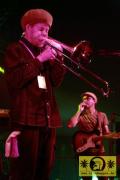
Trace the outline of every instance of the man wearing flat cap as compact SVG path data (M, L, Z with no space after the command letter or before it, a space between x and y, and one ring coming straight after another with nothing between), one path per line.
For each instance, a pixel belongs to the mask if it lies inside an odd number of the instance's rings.
M54 158L55 152L54 152L56 140L56 128L61 127L61 119L58 107L56 101L54 93L54 88L60 86L64 77L65 71L62 65L63 59L60 53L56 50L52 48L46 43L46 39L48 39L48 34L53 22L53 18L51 14L47 11L43 9L30 9L22 16L21 21L21 26L23 31L22 36L19 41L11 44L6 48L5 58L4 59L6 71L5 76L8 87L9 92L11 101L11 108L10 112L11 120L11 132L9 136L6 141L10 143L12 138L16 138L18 146L19 147L11 148L16 150L18 152L14 152L14 155L7 150L7 157L9 156L11 159L10 174L10 180L48 180L54 163ZM55 59L59 57L59 64ZM13 147L12 143L10 147Z
M81 94L81 100L82 100L78 107L78 111L71 117L67 124L68 129L69 128L78 127L78 131L73 135L73 147L78 160L80 156L99 156L104 155L105 151L102 141L97 141L93 142L93 144L91 147L92 141L91 143L87 143L87 142L89 138L91 139L96 136L98 136L105 135L110 133L108 124L108 120L107 115L103 112L97 110L96 107L98 100L97 96L92 92L85 92ZM90 180L90 177L81 177L85 180ZM107 180L107 177L101 177L97 178L100 179Z

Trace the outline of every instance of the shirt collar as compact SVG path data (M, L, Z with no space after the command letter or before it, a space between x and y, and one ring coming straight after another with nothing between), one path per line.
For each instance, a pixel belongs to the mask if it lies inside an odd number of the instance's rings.
M26 38L22 37L21 40L24 44L26 44L27 47L32 51L34 55L38 55L40 52L40 48L37 47L31 44Z

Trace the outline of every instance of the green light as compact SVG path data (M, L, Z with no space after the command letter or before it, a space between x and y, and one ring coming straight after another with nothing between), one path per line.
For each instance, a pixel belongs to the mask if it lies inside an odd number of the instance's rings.
M0 68L0 73L4 74L5 72L5 71L1 66Z

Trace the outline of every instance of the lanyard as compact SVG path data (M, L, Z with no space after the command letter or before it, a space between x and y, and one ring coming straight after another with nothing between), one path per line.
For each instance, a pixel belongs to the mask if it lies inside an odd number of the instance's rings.
M35 57L33 53L32 52L28 47L23 41L19 40L20 43L24 46L34 59L35 59Z

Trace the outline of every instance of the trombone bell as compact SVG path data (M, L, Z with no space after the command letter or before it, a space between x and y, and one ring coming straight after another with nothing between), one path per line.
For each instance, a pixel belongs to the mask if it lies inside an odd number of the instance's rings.
M74 50L72 54L72 58L76 60L77 60L78 63L87 64L89 64L91 61L91 57L93 53L93 49L91 43L89 41L83 40L84 41L79 41L81 42L77 44L74 48Z
M59 51L63 51L63 49L67 50L70 54L70 57L74 59L77 63L87 64L91 62L91 57L93 53L93 51L92 44L88 41L84 40L79 42L75 47L71 47L61 42L50 37L45 39L47 43L57 50Z

